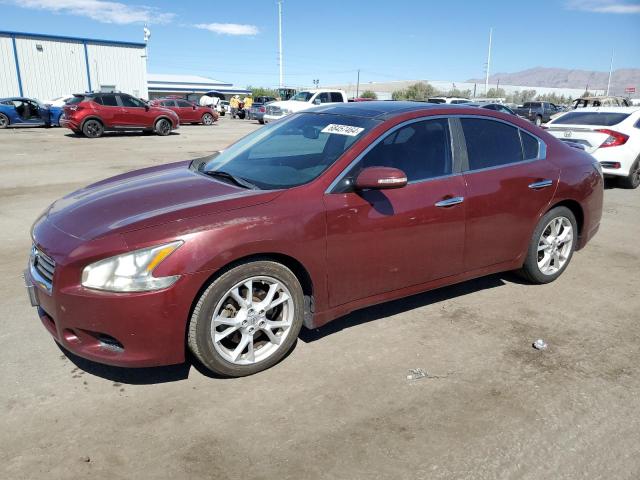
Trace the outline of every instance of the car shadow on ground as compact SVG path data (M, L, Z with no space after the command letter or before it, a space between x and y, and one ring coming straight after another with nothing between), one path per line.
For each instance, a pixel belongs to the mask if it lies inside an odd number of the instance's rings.
M316 341L337 332L386 317L400 314L410 310L422 307L450 299L474 293L482 290L499 287L509 283L528 284L511 271L499 274L487 276L420 294L358 310L335 320L320 328L311 330L302 327L298 340L308 343ZM222 380L227 378L212 373L203 366L188 352L186 361L180 364L160 367L134 368L115 367L98 363L79 357L58 344L59 348L70 361L78 368L90 374L115 382L132 385L143 385L173 382L184 380L188 378L192 367L204 376L215 379ZM295 343L294 346L281 361L285 360L295 348Z
M104 132L100 138L115 138L130 137L153 136L161 136L154 133L156 132L126 131L119 132L115 131L107 131L109 132ZM74 138L79 138L91 140L95 140L93 138L89 138L82 134L77 134L73 132L65 133L65 137ZM172 131L168 136L179 136L181 133Z
M310 330L303 328L298 338L306 343L314 342L342 330L387 317L400 314L408 311L450 299L463 296L487 289L496 288L509 283L527 284L528 283L512 272L507 272L483 277L458 284L422 293L393 301L383 303L352 312L329 323L317 329Z

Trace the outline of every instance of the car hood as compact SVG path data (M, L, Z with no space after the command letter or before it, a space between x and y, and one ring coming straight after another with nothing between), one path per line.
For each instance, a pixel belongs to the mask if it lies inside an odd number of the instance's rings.
M275 102L272 102L267 105L273 107L278 107L282 109L286 109L293 112L301 111L315 106L314 104L308 102L294 101L279 101Z
M87 240L98 238L113 233L121 233L201 215L207 215L265 203L277 197L283 191L271 191L251 190L224 183L190 169L189 162L181 162L132 172L101 181L74 192L53 203L45 213L48 220L61 230L75 237Z

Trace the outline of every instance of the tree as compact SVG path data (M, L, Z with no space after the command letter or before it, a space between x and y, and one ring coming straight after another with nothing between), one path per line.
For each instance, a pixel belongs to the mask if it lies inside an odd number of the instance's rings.
M431 85L426 82L419 82L409 86L405 89L397 90L392 93L392 100L411 100L426 101L431 96L437 93L437 90Z
M451 88L446 94L446 96L465 98L470 98L472 93L471 90L462 90L455 88ZM439 92L435 91L437 92L435 93L441 93Z
M360 94L360 98L370 98L374 100L377 100L377 94L373 91L369 90L365 90Z
M500 88L490 88L487 92L486 97L489 98L506 98L506 92L504 89Z
M262 87L257 87L247 86L246 89L252 92L252 96L256 97L259 96L263 96L278 97L278 91L275 89L268 88Z

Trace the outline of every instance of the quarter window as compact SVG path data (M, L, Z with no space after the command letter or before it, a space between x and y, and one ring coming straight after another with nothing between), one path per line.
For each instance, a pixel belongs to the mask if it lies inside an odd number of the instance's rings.
M435 119L411 123L391 133L366 154L352 172L346 177L355 178L362 169L375 166L392 167L402 170L407 176L408 181L419 181L450 174L452 173L452 166L449 131L447 119Z
M523 160L522 146L517 128L504 123L486 119L462 118L461 122L466 142L469 170L475 170L505 165Z
M522 141L522 146L525 160L529 160L538 158L539 153L539 143L537 139L531 135L521 130L520 129L520 133Z

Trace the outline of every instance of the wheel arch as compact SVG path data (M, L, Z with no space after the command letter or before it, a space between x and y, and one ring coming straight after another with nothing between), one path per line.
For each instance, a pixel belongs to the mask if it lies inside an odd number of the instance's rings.
M83 129L86 122L90 120L95 120L99 122L100 122L104 129L105 128L106 128L105 122L99 117L94 115L92 115L83 119L81 124L80 126L80 130L82 130Z
M578 229L578 235L581 236L583 232L584 220L585 220L584 213L583 209L579 202L571 199L565 199L552 204L545 214L549 211L555 208L563 206L569 209L575 216Z
M173 121L171 117L167 115L162 114L155 118L155 119L153 123L153 127L154 129L157 123L157 122L163 119L168 120L170 123L173 130L176 126L176 123Z
M209 275L203 283L193 299L186 325L185 333L188 333L188 325L193 313L193 311L200 297L209 286L215 279L229 270L241 264L257 261L272 261L281 264L291 270L300 283L303 291L305 307L303 324L308 328L312 328L313 324L314 302L314 286L312 278L307 268L297 259L287 254L272 252L264 252L246 255L235 259L221 266Z

